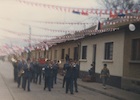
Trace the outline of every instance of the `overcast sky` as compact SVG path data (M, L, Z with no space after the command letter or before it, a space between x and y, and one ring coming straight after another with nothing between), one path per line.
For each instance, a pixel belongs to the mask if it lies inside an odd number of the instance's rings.
M30 37L27 35L17 35L13 33L5 31L5 30L2 29L10 30L10 31L22 33L29 34L29 24L31 27L31 34L55 36L63 35L67 33L61 32L52 32L45 30L37 28L38 27L42 27L54 30L73 30L85 28L86 27L82 25L67 25L51 24L47 24L31 22L32 20L37 21L41 21L60 22L90 22L94 19L91 18L93 17L92 15L88 16L77 15L70 12L59 11L55 9L50 9L37 6L34 6L26 4L19 2L19 0L0 0L0 45L2 45L6 43L10 44L23 45L23 46L28 45L28 42L25 42L25 39L27 39ZM25 0L28 1L42 3L50 5L62 6L66 7L83 8L96 8L98 7L96 1L97 0ZM46 38L38 37L33 37L32 35L32 38L40 39L44 39ZM87 27L89 27L90 26L85 26Z

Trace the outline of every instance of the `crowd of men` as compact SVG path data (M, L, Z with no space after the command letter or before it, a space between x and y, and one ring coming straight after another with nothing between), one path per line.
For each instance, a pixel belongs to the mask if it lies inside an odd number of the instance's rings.
M50 90L52 89L54 84L57 84L57 76L59 68L59 61L53 60L55 61L47 60L42 62L42 61L34 59L33 60L29 59L27 59L27 61L24 59L20 60L22 61L18 60L14 60L13 62L14 72L14 81L17 82L18 86L18 88L21 87L23 88L23 90L31 91L30 87L30 83L41 84L41 83L43 79L44 85L44 90L48 89L48 91L52 91ZM62 87L64 88L66 82L66 89L65 91L67 94L70 89L70 93L73 94L73 88L75 88L75 92L78 92L77 81L78 76L79 72L79 66L76 61L70 60L66 60L66 62L63 67L63 71L64 75Z

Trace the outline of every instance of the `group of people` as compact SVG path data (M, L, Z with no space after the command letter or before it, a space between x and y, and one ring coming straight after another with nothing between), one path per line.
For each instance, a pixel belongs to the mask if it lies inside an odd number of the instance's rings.
M54 84L57 84L57 77L59 66L58 61L54 60L55 61L48 60L43 63L39 61L34 59L31 62L31 59L27 59L27 61L24 60L26 59L22 59L20 62L19 60L13 61L14 73L14 81L17 82L18 86L19 89L20 85L23 89L24 90L26 90L31 91L30 87L30 83L32 82L37 84L37 83L41 84L41 80L43 79L44 83L44 90L48 89L48 91L52 91L50 90L52 89ZM64 75L62 87L64 88L65 84L66 86L66 91L65 91L67 94L70 89L70 93L73 94L73 88L75 88L75 92L78 92L77 80L79 73L79 64L75 61L70 59L69 61L68 59L64 65L63 70Z
M41 84L41 80L43 79L45 83L44 84L44 90L45 90L47 86L49 91L51 91L51 88L53 88L53 83L56 84L58 70L59 68L58 62L56 61L52 61L48 60L44 63L40 63L39 61L34 59L31 62L31 59L27 59L27 61L25 61L25 59L20 60L22 61L17 60L13 61L14 73L14 81L17 82L18 85L18 89L21 85L23 89L26 90L26 87L28 91L32 91L30 89L30 83L32 82L37 84L37 83Z
M31 91L30 86L30 82L42 84L41 83L42 78L44 81L44 89L45 91L47 87L49 92L50 90L51 92L51 88L52 90L54 84L57 84L57 77L59 66L59 62L55 60L54 61L48 60L44 62L46 63L42 63L37 60L33 59L31 62L31 59L27 59L27 61L25 61L25 59L20 60L22 61L18 60L13 61L14 73L14 81L17 82L18 86L18 89L21 85L24 91L25 89L26 91L26 87L28 91ZM79 72L79 68L80 68L79 64L75 61L71 59L67 60L63 67L63 75L64 73L62 88L64 88L65 86L65 91L67 94L69 90L71 94L73 94L75 89L75 92L78 92L77 77L78 79ZM100 77L102 80L104 88L107 88L105 87L108 77L110 77L109 69L107 68L107 64L104 64L104 68L101 71ZM66 86L65 85L66 83Z
M66 84L66 91L65 91L67 94L69 89L70 91L70 93L73 94L73 88L75 88L75 92L78 92L77 80L79 73L79 63L78 65L77 61L69 60L68 62L67 60L63 67L64 76L63 81L62 87L64 88L65 82Z

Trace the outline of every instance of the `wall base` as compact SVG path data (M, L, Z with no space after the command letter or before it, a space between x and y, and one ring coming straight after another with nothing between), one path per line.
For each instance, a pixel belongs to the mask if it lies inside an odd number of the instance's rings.
M126 77L122 77L122 86L121 84L122 89L129 90L127 91L132 91L138 93L140 93L140 80L132 78Z

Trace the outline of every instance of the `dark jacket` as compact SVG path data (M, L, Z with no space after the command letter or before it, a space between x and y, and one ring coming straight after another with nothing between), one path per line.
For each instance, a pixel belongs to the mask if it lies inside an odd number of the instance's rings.
M45 77L53 77L53 67L52 69L49 65L45 64Z
M26 77L30 77L31 79L32 75L33 65L31 63L29 64L30 68L29 69L27 64L25 64L24 69L24 76Z
M73 67L73 78L78 78L79 70L79 65L77 63L75 67Z
M69 65L70 66L66 66L66 73L65 77L68 78L73 78L73 70L71 66Z

